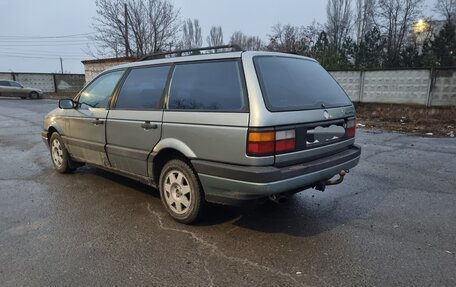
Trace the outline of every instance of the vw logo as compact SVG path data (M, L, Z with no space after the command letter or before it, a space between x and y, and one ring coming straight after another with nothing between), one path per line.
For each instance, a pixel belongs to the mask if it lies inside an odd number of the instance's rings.
M324 118L326 119L330 119L331 117L331 116L326 109L323 114Z

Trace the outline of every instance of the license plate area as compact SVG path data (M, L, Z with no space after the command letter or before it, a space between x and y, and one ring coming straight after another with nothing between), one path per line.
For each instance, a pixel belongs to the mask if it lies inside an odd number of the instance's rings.
M306 146L309 147L328 144L341 140L345 135L345 129L342 122L341 124L333 124L329 126L317 126L313 128L308 128L306 134Z

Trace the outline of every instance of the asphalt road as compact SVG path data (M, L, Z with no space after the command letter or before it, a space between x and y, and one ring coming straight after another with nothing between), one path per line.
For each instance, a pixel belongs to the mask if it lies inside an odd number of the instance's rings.
M56 107L56 102L45 100L0 99L0 286L7 286L217 286L456 286L456 140L449 138L427 138L369 131L358 131L357 142L364 148L360 165L351 171L342 185L328 188L324 193L312 190L302 192L285 205L268 204L254 208L241 209L219 206L210 209L209 219L196 226L184 226L173 221L164 211L156 191L139 183L89 167L80 168L75 174L61 175L53 170L48 150L40 139L41 121L45 113Z

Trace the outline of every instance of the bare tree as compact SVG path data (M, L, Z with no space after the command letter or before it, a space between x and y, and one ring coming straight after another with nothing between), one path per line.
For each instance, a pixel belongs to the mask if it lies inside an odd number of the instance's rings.
M111 55L116 55L123 54L128 50L128 54L139 57L152 53L166 50L171 48L176 42L176 35L179 30L179 18L180 10L176 9L168 0L96 0L97 14L92 25L92 27L95 33L92 39L98 43L96 54L103 57ZM127 7L125 10L125 3Z
M399 66L400 56L401 51L405 46L408 34L413 24L421 13L424 0L378 0L378 18L380 27L385 38L385 64L390 67L395 67Z
M324 26L314 20L312 23L312 24L302 28L302 35L308 42L310 46L316 45L315 44L319 37L320 33L324 30Z
M248 36L247 39L246 46L245 50L256 51L263 50L264 48L264 44L260 37L256 36Z
M297 51L301 49L302 45L301 40L301 31L300 27L288 25L275 24L272 28L272 33L273 34L269 35L270 41L268 48L270 50L284 52L293 53L297 53Z
M437 0L435 6L435 11L439 13L441 15L445 17L445 18L447 22L451 23L455 20L456 16L456 0Z
M373 29L374 23L375 11L376 5L375 7L376 1L374 0L357 0L356 7L356 18L355 22L357 33L356 37L358 45L362 41L367 33Z
M221 26L215 27L217 26L213 26L210 31L210 33L208 37L207 38L207 44L212 47L217 46L223 45L224 44L222 27Z
M202 39L201 28L199 24L199 20L195 19L192 21L191 19L187 19L183 26L183 48L188 49L196 48L200 48L202 45Z
M243 33L241 31L237 31L233 33L230 39L230 44L237 45L244 49L245 49L244 46L246 46L247 38L247 36Z
M319 35L324 28L318 23L314 21L311 25L307 26L297 26L285 25L277 24L272 27L272 34L268 35L269 37L269 42L267 46L267 50L292 53L304 55L310 55L310 50L317 40Z
M235 31L237 32L234 32L230 39L230 44L234 44L239 46L240 47L244 50L250 50L255 51L262 50L264 46L264 45L261 39L257 36L248 36L243 33L239 31Z
M326 31L330 42L334 47L337 50L341 48L344 41L350 33L352 29L353 15L351 4L351 0L328 0L326 11L327 12L327 16Z

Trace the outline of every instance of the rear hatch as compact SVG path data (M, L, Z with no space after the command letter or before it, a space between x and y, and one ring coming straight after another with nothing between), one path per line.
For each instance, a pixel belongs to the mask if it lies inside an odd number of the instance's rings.
M264 103L267 110L262 116L268 118L268 125L261 127L251 127L249 132L248 155L253 156L271 151L273 138L273 151L275 158L275 165L280 166L298 163L312 160L337 153L349 148L354 143L355 127L355 112L351 101L343 90L327 71L315 61L309 58L290 56L263 55L253 57L254 66L259 82ZM261 146L261 140L270 140L269 147ZM260 134L270 134L264 138Z

